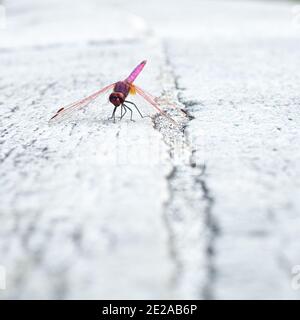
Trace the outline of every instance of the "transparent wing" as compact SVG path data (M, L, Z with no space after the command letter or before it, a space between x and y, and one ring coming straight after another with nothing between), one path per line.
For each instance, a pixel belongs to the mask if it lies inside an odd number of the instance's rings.
M135 91L135 92L141 96L150 104L160 113L170 120L172 122L177 125L179 124L171 117L165 112L161 109L162 104L163 105L167 105L172 107L179 111L185 116L186 116L186 113L173 103L166 99L161 99L150 94L146 92L138 86L134 85Z
M49 122L53 122L61 120L66 118L70 115L75 111L80 109L86 106L97 98L102 94L106 93L106 92L114 87L115 83L114 83L105 87L98 91L83 99L70 104L64 107L61 107L49 121Z

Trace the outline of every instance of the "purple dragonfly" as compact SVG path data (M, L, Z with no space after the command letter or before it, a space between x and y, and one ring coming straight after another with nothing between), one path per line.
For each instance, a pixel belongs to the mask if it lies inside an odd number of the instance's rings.
M146 92L139 87L133 84L133 83L144 67L146 63L146 59L137 66L125 80L121 81L111 84L92 94L85 98L60 108L50 120L52 123L52 121L64 118L72 113L77 110L82 108L86 106L97 98L101 95L108 93L108 91L112 89L112 91L109 96L109 100L114 107L112 114L110 118L115 121L115 116L117 108L121 107L121 113L120 120L124 117L127 111L131 112L130 113L130 120L134 121L133 120L133 113L132 108L134 107L142 118L147 117L142 114L136 104L131 101L127 100L128 95L132 95L137 94L143 98L153 107L161 114L175 124L178 124L172 118L161 109L159 99ZM185 113L183 110L179 109L181 111ZM171 105L175 105L171 103Z

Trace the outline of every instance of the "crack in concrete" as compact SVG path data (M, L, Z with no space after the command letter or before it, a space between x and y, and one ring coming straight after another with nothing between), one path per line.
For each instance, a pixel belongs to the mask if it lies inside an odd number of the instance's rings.
M211 193L211 190L209 189L206 177L206 166L205 163L202 167L202 171L200 175L196 177L195 182L199 184L201 189L203 193L203 198L206 204L204 214L205 212L205 224L207 228L206 256L207 277L202 290L202 295L204 299L209 300L214 299L214 286L216 279L216 272L215 259L216 251L215 253L216 241L217 237L219 234L219 228L216 220L213 214L213 208L215 200Z
M184 197L183 202L192 205L194 212L202 211L203 216L196 216L197 221L192 221L201 225L202 219L205 226L205 245L203 251L206 269L205 274L205 280L198 286L200 289L196 294L196 298L210 299L214 299L214 284L216 279L215 252L215 245L219 230L217 222L213 214L213 208L215 200L209 187L207 181L206 166L197 164L194 157L195 153L189 140L185 130L188 125L194 118L189 111L190 108L201 103L197 101L185 101L181 96L180 92L185 89L179 85L178 77L175 73L169 55L167 45L163 44L163 50L165 59L164 65L167 69L169 80L173 82L173 90L177 93L176 98L179 103L184 106L184 111L187 115L188 121L182 125L182 133L175 129L171 133L175 135L175 139L170 137L170 132L163 128L154 118L154 125L155 129L160 131L166 144L169 146L169 155L172 165L172 169L167 177L169 192L169 198L165 205L164 219L169 236L169 250L170 256L175 266L175 271L171 278L172 286L177 287L182 280L186 262L182 259L180 249L178 249L180 238L180 234L177 239L174 223L178 216L185 215L176 203L176 197ZM176 137L182 140L182 147L186 150L189 155L189 163L175 164L176 150L175 142ZM191 184L193 189L197 188L196 196L192 199L191 203L186 188L192 188L186 184ZM201 241L203 235L198 234L196 240ZM184 170L180 170L180 165L184 165Z
M169 194L169 198L167 202L165 203L165 207L164 216L163 214L164 221L168 234L169 255L174 264L175 268L175 269L170 279L170 286L173 288L177 286L180 278L182 274L183 266L183 264L178 254L177 255L176 242L176 238L173 230L171 221L169 221L173 218L169 216L168 212L170 207L173 202L174 198L174 191L172 187L171 181L175 178L177 171L177 169L174 165L172 169L170 172L167 177Z

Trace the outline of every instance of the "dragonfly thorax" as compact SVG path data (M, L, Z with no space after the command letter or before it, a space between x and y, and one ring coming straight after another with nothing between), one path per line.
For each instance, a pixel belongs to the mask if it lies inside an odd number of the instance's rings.
M117 107L123 104L125 99L124 94L120 92L115 92L111 93L109 97L109 101L115 106Z

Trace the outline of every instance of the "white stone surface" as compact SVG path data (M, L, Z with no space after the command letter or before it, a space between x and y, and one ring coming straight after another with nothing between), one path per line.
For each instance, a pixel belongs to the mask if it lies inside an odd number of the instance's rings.
M300 291L292 288L292 267L300 264L299 235L300 228L299 73L300 32L295 21L293 3L284 2L232 1L155 1L48 1L26 0L7 5L7 28L0 32L0 264L6 271L6 290L0 290L0 298L33 299L175 298L208 299L300 299ZM140 86L157 95L162 94L174 100L190 114L189 120L170 110L180 126L174 128L162 116L142 119L135 114L136 123L128 120L113 123L107 119L113 108L102 99L66 121L49 125L48 120L61 104L66 104L87 95L112 82L125 78L134 66L145 58L149 62L137 81ZM150 109L140 100L139 105L144 112Z

